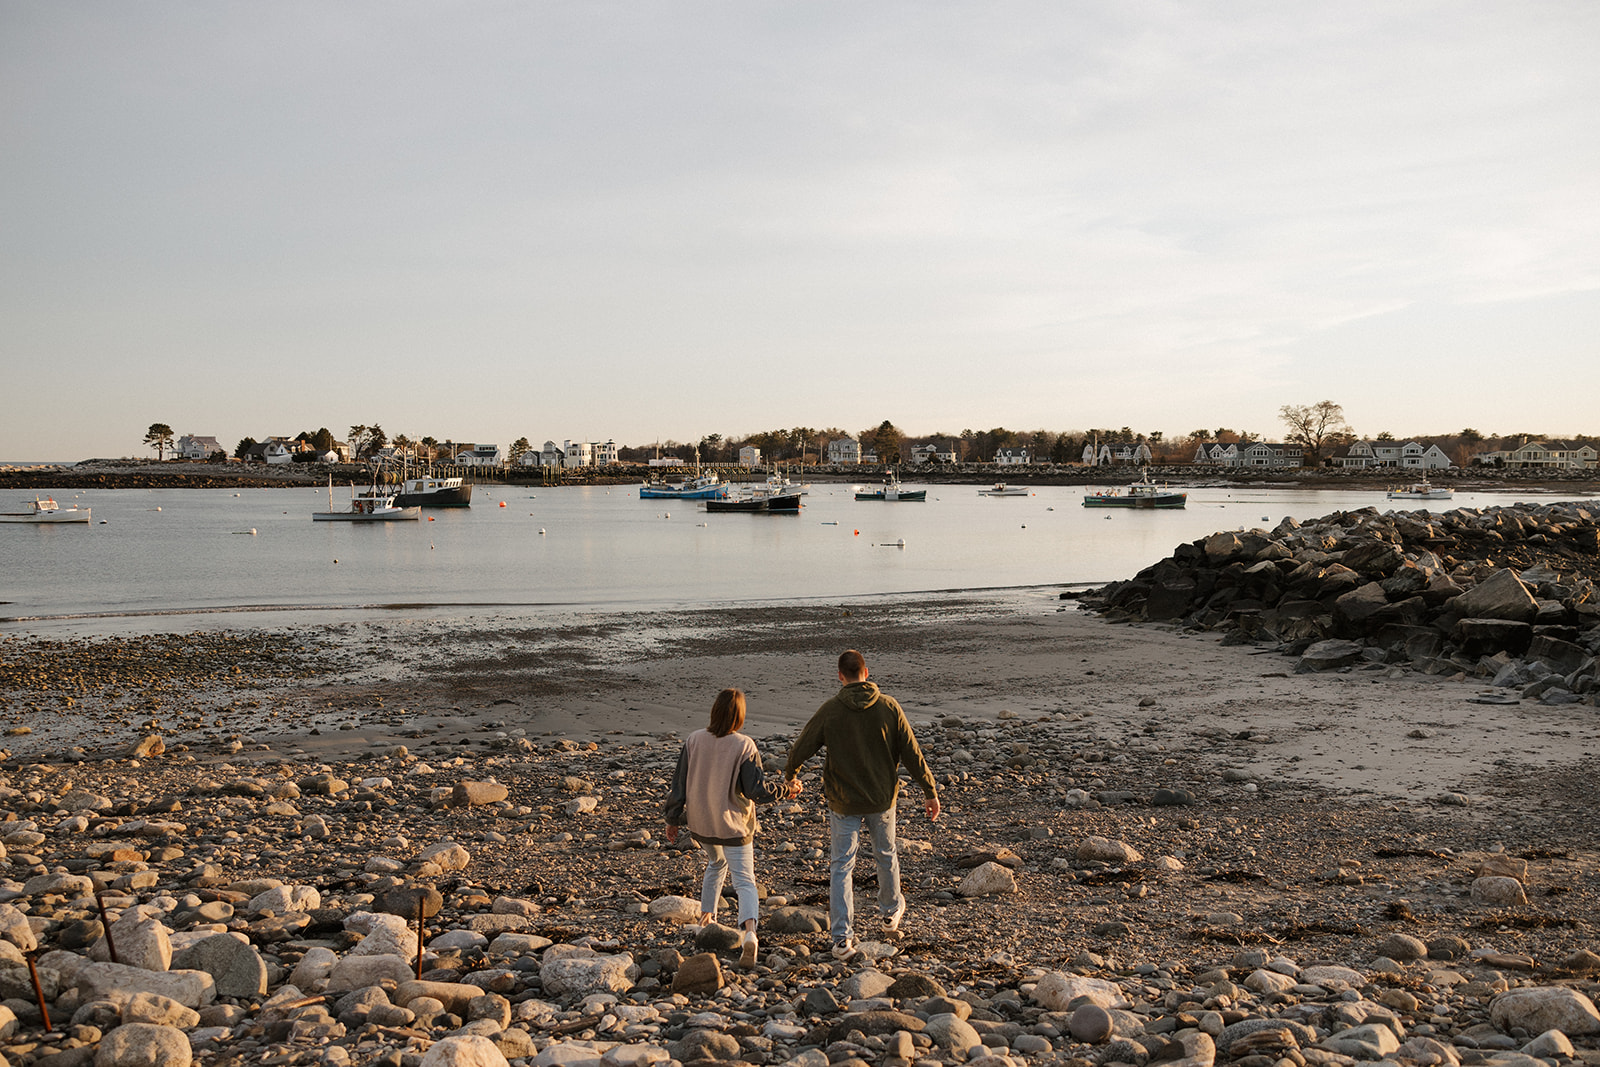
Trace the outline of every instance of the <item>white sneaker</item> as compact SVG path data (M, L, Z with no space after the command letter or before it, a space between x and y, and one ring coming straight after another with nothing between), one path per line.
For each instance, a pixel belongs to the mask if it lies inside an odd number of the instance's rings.
M884 928L889 934L898 933L906 910L903 902L898 909L884 919Z
M745 930L741 938L741 954L739 964L740 968L749 969L756 965L758 950L758 940L754 931Z
M847 940L847 941L835 943L830 950L833 957L842 960L848 959L857 953L853 941Z

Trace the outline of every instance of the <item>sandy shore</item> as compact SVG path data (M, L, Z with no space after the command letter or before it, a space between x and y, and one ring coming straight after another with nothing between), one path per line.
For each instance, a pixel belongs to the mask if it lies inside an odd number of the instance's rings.
M1600 993L1593 915L1600 902L1592 709L1470 703L1477 685L1393 669L1295 676L1291 660L1160 626L1116 626L1050 599L997 595L867 607L790 606L582 617L544 625L526 619L414 616L288 629L64 640L0 639L0 715L9 749L0 776L19 828L7 837L0 891L29 908L59 1018L72 1019L84 1000L71 986L94 902L50 890L81 869L112 885L114 909L153 901L186 945L228 929L248 938L252 988L183 1022L200 1063L422 1063L421 1054L464 1022L417 995L382 1025L325 997L308 963L366 951L376 896L434 888L442 904L427 934L429 982L492 981L522 1012L493 1032L516 1064L564 1040L658 1044L687 1065L707 1030L731 1030L744 1063L780 1064L808 1045L808 1064L891 1062L876 1031L856 1053L845 1038L877 1010L858 984L868 969L919 989L888 1001L935 1018L928 994L961 996L1006 1066L1171 1061L1170 1036L1210 1026L1220 1047L1186 1063L1352 1067L1333 1034L1382 1005L1407 1033L1453 1043L1466 1067L1491 1064L1478 1051L1522 1049L1546 1022L1491 1016L1494 995L1524 980ZM712 948L651 911L652 902L696 893L701 869L693 848L663 846L660 806L682 734L701 725L716 689L735 684L750 694L750 731L772 758L834 687L834 658L849 644L867 653L875 679L907 706L939 782L945 813L931 825L912 798L900 806L907 927L844 964L830 957L821 925L780 925L782 911L826 917L828 826L811 764L806 795L763 811L757 874L766 890L760 966L672 998L686 955ZM482 925L639 961L639 1026L612 1025L541 963L471 936ZM1144 1007L1091 1037L1033 1003L1049 972L1103 979ZM25 1024L0 1050L10 1063L107 1044L94 1026L48 1043L24 997L23 970L0 963ZM1276 1062L1225 1030L1292 1017L1320 1048ZM303 915L274 906L266 875L317 895ZM1251 991L1268 961L1305 980L1290 993ZM915 1054L927 1067L971 1061L928 1038ZM1505 870L1514 893L1480 900L1479 874ZM1600 1039L1580 1030L1581 1058L1596 1063ZM978 870L1001 885L968 889ZM135 740L164 742L130 759Z
M52 642L13 637L1 642L0 706L12 731L5 744L14 760L61 758L75 744L91 755L116 754L150 731L204 759L256 755L343 757L377 746L426 737L442 743L505 730L578 740L670 737L699 727L717 689L735 685L748 693L751 735L783 744L834 689L833 661L843 647L858 647L868 656L874 679L900 700L914 720L1065 717L1090 721L1111 745L1160 735L1180 767L1193 751L1223 737L1238 739L1233 768L1256 777L1416 799L1451 791L1473 794L1476 782L1510 761L1533 768L1564 763L1594 751L1600 724L1584 709L1471 703L1481 685L1388 667L1322 675L1294 675L1292 659L1158 626L1115 626L1059 601L995 596L848 608L787 606L603 615L545 626L522 620L415 618L276 631Z

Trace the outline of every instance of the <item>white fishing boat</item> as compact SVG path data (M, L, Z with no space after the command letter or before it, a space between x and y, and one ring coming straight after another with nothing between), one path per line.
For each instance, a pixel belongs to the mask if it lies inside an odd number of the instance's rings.
M1387 498L1391 500L1437 500L1452 499L1453 489L1447 486L1436 486L1431 484L1425 474L1421 481L1406 486L1392 487L1387 490Z
M1009 486L1005 483L996 483L993 487L979 490L977 494L994 497L1025 497L1030 495L1031 490L1026 487L1018 486Z
M75 505L62 509L53 498L41 498L36 496L34 501L30 502L25 512L0 513L0 522L15 523L42 524L90 523L91 508L79 508Z
M393 494L373 488L357 495L353 485L350 509L346 511L334 511L332 479L330 475L328 490L328 511L311 514L314 521L378 522L420 520L420 506L396 507Z

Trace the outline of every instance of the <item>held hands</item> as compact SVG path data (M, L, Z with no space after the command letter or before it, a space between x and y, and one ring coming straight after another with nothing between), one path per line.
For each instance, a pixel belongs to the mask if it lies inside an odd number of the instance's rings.
M785 799L792 800L798 797L803 791L804 787L802 782L797 778L793 778L786 781L784 787L784 793Z

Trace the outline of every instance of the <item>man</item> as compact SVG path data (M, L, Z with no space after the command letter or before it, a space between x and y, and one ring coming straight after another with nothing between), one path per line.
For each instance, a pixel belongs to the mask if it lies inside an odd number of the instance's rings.
M924 791L927 816L935 821L941 812L936 785L902 708L868 679L868 668L860 651L845 651L838 659L839 692L816 711L791 748L784 773L791 798L801 789L797 776L801 765L821 748L826 748L822 787L830 810L831 845L830 868L830 928L835 958L845 959L854 954L853 921L853 872L863 829L869 835L878 873L878 905L887 933L897 933L906 905L900 891L895 829L895 806L899 787L898 768L902 763Z

